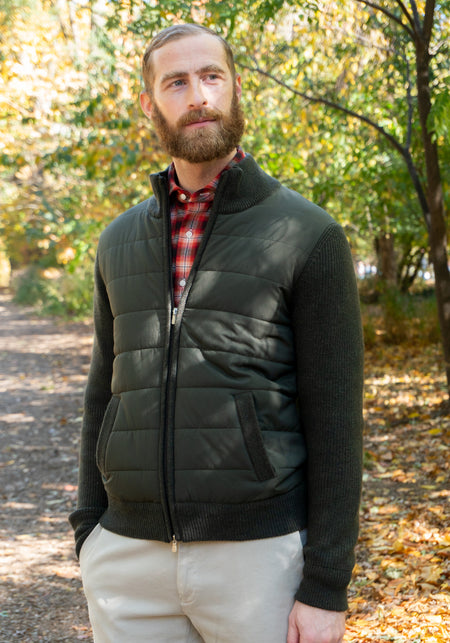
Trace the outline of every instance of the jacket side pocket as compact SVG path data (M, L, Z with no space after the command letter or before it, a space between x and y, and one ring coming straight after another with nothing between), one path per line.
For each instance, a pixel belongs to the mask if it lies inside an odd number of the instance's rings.
M276 476L275 471L267 455L257 417L253 396L251 392L244 392L235 395L235 401L240 424L247 450L257 477L259 481L266 481Z
M97 466L102 474L106 473L105 469L106 451L107 445L114 423L120 401L120 396L113 396L109 402L104 415L97 443L96 454Z

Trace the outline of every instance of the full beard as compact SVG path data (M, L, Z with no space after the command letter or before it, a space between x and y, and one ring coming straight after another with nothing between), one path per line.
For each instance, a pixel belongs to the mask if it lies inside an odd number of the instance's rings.
M185 160L191 163L200 163L207 162L225 157L238 146L244 130L245 122L244 115L236 94L234 94L229 113L225 114L218 110L208 108L193 110L182 116L174 127L170 127L155 101L153 106L152 121L158 137L163 148L171 157ZM216 128L207 126L189 131L185 126L202 120L214 120L217 124Z

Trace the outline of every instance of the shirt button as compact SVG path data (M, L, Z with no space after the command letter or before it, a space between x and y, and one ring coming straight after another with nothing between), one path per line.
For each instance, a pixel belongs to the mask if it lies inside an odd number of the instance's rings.
M186 283L186 280L185 279L181 279L179 282L179 284L181 287L185 287Z
M187 231L185 236L188 238L190 238L194 235L193 234L192 230L189 230Z
M184 193L180 193L179 196L179 200L183 202L187 201L188 199L188 195Z

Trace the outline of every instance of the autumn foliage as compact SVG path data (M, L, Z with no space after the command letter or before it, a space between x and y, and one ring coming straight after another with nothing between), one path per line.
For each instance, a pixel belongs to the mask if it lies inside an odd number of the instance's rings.
M357 564L351 589L350 610L346 640L358 643L390 641L409 643L413 642L442 643L450 639L450 567L449 472L448 443L450 436L450 417L445 392L446 387L437 346L386 346L381 343L366 353L365 412L366 416L364 486L361 519L361 533L357 553Z

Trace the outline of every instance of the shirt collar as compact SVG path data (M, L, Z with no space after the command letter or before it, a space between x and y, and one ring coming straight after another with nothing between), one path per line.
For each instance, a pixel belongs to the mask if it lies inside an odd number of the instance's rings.
M238 146L236 150L236 154L211 182L194 193L190 193L179 186L176 180L176 174L173 161L168 169L169 195L177 195L183 193L190 197L190 201L195 200L195 196L202 200L209 200L214 198L215 192L220 178L223 173L236 165L245 158L245 154L241 146Z

